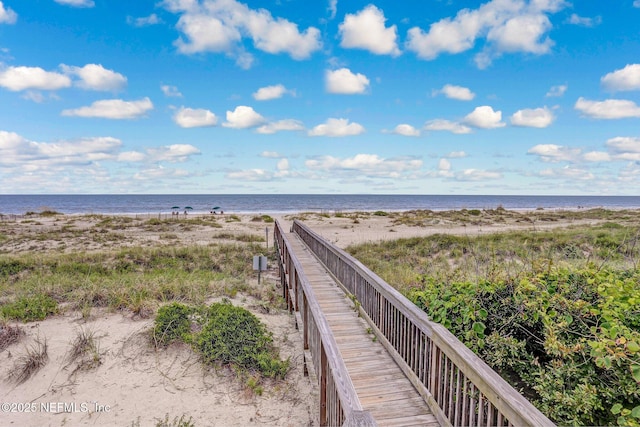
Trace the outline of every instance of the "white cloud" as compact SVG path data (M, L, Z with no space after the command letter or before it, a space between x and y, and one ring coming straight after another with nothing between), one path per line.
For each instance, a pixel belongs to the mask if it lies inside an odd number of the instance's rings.
M607 74L601 78L601 83L605 89L612 91L619 91L640 90L640 64L628 64L623 68Z
M112 70L106 69L100 64L88 64L83 67L69 66L62 64L60 67L65 74L70 75L75 75L81 79L74 84L83 89L101 91L115 91L123 89L127 84L127 78L121 74Z
M189 54L205 52L214 52L225 53L237 59L238 65L247 68L253 61L252 56L244 50L242 39L246 37L251 39L255 48L271 54L285 53L297 60L305 59L321 48L320 31L314 27L310 27L300 33L297 25L283 18L275 18L265 9L252 10L246 5L234 0L219 1L215 0L204 0L200 2L188 0L165 0L162 4L170 11L181 15L176 26L183 34L185 38L179 38L175 43L181 53Z
M173 145L163 146L156 148L151 148L147 149L147 161L156 162L164 161L174 163L187 161L191 155L201 154L200 150L194 146L189 144L171 144Z
M611 119L634 118L640 117L640 107L632 101L616 99L610 99L603 101L591 101L580 97L575 103L574 108L586 116L591 118L600 119Z
M369 86L369 79L364 75L359 73L355 74L351 72L348 68L341 68L333 71L327 70L325 74L326 85L326 89L329 93L342 94L362 94L366 92Z
M95 6L95 4L93 0L54 0L55 2L59 4L64 5L75 7L79 7L90 8Z
M447 131L451 132L455 134L467 134L472 132L472 129L462 124L442 119L434 119L436 120L427 121L424 126L424 129L430 131Z
M548 97L559 97L563 96L566 91L567 91L568 87L567 85L559 85L555 86L552 86L545 96Z
M275 176L273 172L263 169L257 169L242 170L238 171L230 171L225 174L225 177L229 179L244 181L270 181L274 180Z
M252 94L253 98L259 101L271 100L281 98L284 94L292 92L287 90L285 86L281 84L277 84L260 88Z
M447 98L465 101L469 101L475 99L475 95L469 88L449 84L445 84L440 90L434 91L434 94L444 94Z
M14 24L17 20L18 15L10 8L4 6L2 1L0 1L0 24Z
M611 160L611 156L610 154L606 152L592 151L593 152L588 152L583 155L583 159L588 162L607 162Z
M234 111L226 111L226 117L227 121L222 125L225 127L240 129L244 129L258 126L266 122L266 119L258 113L251 107L246 106L237 106Z
M19 91L32 89L39 90L58 90L63 88L67 88L71 86L71 79L67 76L59 73L46 71L38 67L17 66L19 67L9 67L0 71L0 86L8 89L12 91Z
M359 135L365 132L365 130L363 126L355 122L349 123L348 119L343 119L329 118L325 123L316 126L308 132L308 136L319 136L338 137Z
M557 162L561 161L576 162L581 159L581 150L577 148L572 148L564 146L560 146L555 144L540 144L533 147L527 151L527 154L531 154L539 156L542 161L549 162Z
M127 22L131 25L137 27L141 27L155 25L164 22L154 13L146 17L132 18L134 17L127 17Z
M481 106L475 108L474 111L469 114L464 118L463 122L471 126L484 129L491 129L503 127L506 125L502 121L502 111L494 111L491 106Z
M121 99L100 100L94 102L89 106L81 107L77 109L73 109L63 110L61 114L64 116L70 116L90 118L125 119L133 119L141 117L153 109L153 104L149 98L144 98L137 101L125 101Z
M400 124L396 126L392 132L399 135L408 136L414 136L412 137L420 136L420 130L410 125L406 124Z
M595 18L581 17L574 13L569 17L568 21L570 24L588 27L592 27L601 23L602 19L599 15Z
M640 8L640 0L634 0L633 6L637 8Z
M161 165L159 165L152 168L148 168L140 171L138 173L134 174L133 178L140 181L149 181L158 182L159 180L174 179L182 179L189 176L189 172L183 169L167 168Z
M374 154L358 154L353 157L347 158L341 158L330 156L322 156L305 161L305 165L309 170L329 172L333 174L338 173L354 174L360 176L388 178L400 178L420 169L423 164L422 160L411 157L386 159Z
M260 157L269 158L281 158L284 156L280 154L281 153L270 151L263 151L260 155Z
M300 121L292 119L285 119L275 122L271 122L259 127L257 130L258 133L265 134L273 134L280 131L300 131L305 129L303 125Z
M562 0L550 0L525 2L517 0L492 0L474 10L466 9L459 11L455 18L445 18L432 24L427 33L417 26L409 29L406 44L407 49L414 51L422 59L431 60L443 53L455 54L472 49L478 39L486 34L486 44L484 50L476 58L476 62L480 68L489 65L493 57L498 56L504 52L523 52L537 54L547 54L554 43L546 35L552 26L547 14L557 12L568 4Z
M173 118L175 123L184 128L205 127L215 126L217 123L217 117L211 111L204 109L194 109L182 107L176 113Z
M77 165L86 166L94 162L105 160L115 159L122 143L119 139L111 137L94 137L48 143L30 141L14 132L0 131L0 149L3 154L0 160L0 165L18 168L29 166L34 174L47 169L56 169L71 165Z
M328 11L329 9L330 15L330 19L334 19L336 15L337 11L337 4L338 0L329 0Z
M499 172L482 170L474 169L466 169L459 173L455 174L456 180L463 181L480 181L498 179L502 179L502 174Z
M628 153L640 153L640 137L616 137L608 140L606 144L612 151L618 155Z
M569 166L569 165L562 168L551 169L547 169L540 171L539 176L546 178L560 178L572 180L581 180L585 181L594 179L595 177L592 173L586 170Z
M438 169L441 170L449 170L451 169L451 165L450 161L444 158L441 158L438 163Z
M511 116L510 120L513 125L518 126L540 128L545 128L551 125L555 118L552 112L545 107L544 108L528 109L519 110Z
M444 157L451 158L462 158L467 157L467 153L463 151L454 151L449 153Z
M140 152L132 151L128 151L130 152L124 152L120 153L117 157L117 160L121 162L141 162L145 160L146 158L145 154Z
M181 97L183 96L176 86L165 85L161 85L161 89L165 96L170 97Z
M394 25L385 29L385 23L386 19L382 10L371 4L356 14L346 14L343 23L340 24L339 31L342 37L340 45L345 48L357 48L367 50L375 54L397 56L401 53L396 43L397 37L397 27Z

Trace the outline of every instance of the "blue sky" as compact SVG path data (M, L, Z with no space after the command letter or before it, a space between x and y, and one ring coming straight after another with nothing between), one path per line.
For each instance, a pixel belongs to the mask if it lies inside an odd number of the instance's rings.
M444 0L385 1L219 0L0 0L0 193L329 193L639 195L640 179L640 0L583 1L543 0L448 1Z

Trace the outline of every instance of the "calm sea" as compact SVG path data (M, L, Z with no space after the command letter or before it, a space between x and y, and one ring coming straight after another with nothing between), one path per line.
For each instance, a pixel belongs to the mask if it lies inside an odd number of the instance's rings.
M521 210L546 209L571 209L601 207L614 209L629 208L640 208L640 196L513 196L469 195L285 195L181 195L0 195L0 214L20 214L50 210L68 214L151 214L171 212L172 208L178 206L182 212L188 205L193 213L206 213L216 206L228 213L280 213L310 211L398 211L420 209L440 210L461 209L493 209L501 206L507 209Z

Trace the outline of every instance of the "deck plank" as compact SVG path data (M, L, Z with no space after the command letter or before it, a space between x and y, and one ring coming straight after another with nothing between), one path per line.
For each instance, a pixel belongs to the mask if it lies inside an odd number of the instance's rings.
M382 345L373 339L367 324L355 311L353 303L337 285L332 277L299 238L295 233L288 234L294 253L300 262L305 275L310 282L313 292L328 323L353 383L363 408L371 413L380 426L405 426L418 425L432 427L439 425L425 401L406 377L400 368Z

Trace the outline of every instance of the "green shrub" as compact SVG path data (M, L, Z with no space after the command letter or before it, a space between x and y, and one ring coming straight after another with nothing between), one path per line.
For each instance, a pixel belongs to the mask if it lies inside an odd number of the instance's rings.
M174 341L184 339L186 335L190 332L190 327L191 323L189 316L193 313L193 309L183 304L175 302L159 308L154 323L153 338L156 343L162 345L167 345Z
M56 301L47 295L42 294L38 294L33 296L23 296L11 303L0 306L0 315L8 319L13 319L26 322L42 320L48 316L58 313L58 306Z
M258 318L247 310L227 303L215 303L206 312L207 322L195 340L196 346L206 363L220 363L224 365L233 365L241 368L260 371L264 375L268 377L284 377L288 369L289 361L280 361L272 344L272 337Z

